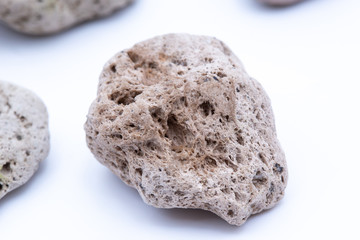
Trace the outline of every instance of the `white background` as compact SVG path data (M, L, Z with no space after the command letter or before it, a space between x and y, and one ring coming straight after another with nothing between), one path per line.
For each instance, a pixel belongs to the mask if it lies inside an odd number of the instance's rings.
M86 23L59 34L46 37L31 37L20 34L0 25L0 79L26 87L37 93L47 105L50 118L51 150L49 155L33 178L25 185L0 200L0 240L25 239L246 239L327 239L360 239L359 229L360 137L360 0L310 0L287 8L267 8L252 0L150 0L137 0L135 4L105 19ZM143 203L137 192L124 184L106 168L96 161L86 146L83 126L89 106L96 95L98 77L105 62L117 52L145 39L171 32L182 32L215 36L225 42L243 62L249 74L261 82L272 100L279 138L287 157L289 172L289 180L284 199L273 209L252 217L241 227L232 226L213 214L199 210L166 210L154 208Z

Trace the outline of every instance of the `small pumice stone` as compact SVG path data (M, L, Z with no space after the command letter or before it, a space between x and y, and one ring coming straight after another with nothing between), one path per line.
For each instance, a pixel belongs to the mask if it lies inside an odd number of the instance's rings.
M45 35L58 32L80 23L93 19L110 15L117 10L125 7L134 1L132 0L0 0L0 19L9 26L17 31L33 35Z
M0 81L0 199L8 193L26 183L33 175L39 167L40 162L48 156L49 149L48 113L45 106L41 100L35 94L28 90L18 86L2 81Z
M301 1L304 1L302 0L257 0L259 1L266 4L274 6L284 6L293 4L297 3Z
M100 77L97 96L90 108L85 125L86 137L88 146L97 159L130 186L136 189L146 203L159 208L181 208L204 209L212 212L234 225L242 225L249 216L273 207L283 197L288 175L284 154L277 139L273 114L269 98L260 84L246 73L241 62L224 43L213 37L178 34L168 34L144 41L118 53L106 63Z

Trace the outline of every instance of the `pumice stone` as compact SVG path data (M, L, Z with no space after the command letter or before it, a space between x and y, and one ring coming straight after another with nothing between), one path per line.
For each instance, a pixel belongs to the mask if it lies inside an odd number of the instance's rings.
M0 80L0 199L9 192L26 183L33 175L37 170L41 161L47 157L49 150L48 116L46 108L42 101L33 93L28 90Z
M35 35L43 35L55 33L61 31L79 23L93 19L109 15L116 10L123 8L133 2L133 0L0 0L0 19L12 28L20 32Z
M284 6L294 4L299 2L303 0L257 0L259 1L266 4L276 6Z
M273 207L283 197L288 175L284 154L277 139L273 114L269 98L260 84L246 73L241 62L224 43L213 37L199 36L184 34L168 34L147 40L118 53L106 63L100 77L97 96L90 108L85 125L86 137L88 146L97 159L130 186L136 189L146 203L159 208L193 208L211 211L233 225L242 225L249 216Z

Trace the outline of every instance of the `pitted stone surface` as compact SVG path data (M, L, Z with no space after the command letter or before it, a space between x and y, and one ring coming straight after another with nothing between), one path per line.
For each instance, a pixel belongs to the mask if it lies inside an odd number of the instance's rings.
M46 109L42 101L33 93L25 89L6 82L0 81L0 199L7 193L24 184L31 178L38 168L41 161L48 155L49 147L48 117Z
M283 197L287 181L287 168L284 154L277 139L273 114L268 97L260 84L246 73L240 61L224 43L212 37L198 36L183 34L169 34L151 39L137 44L131 48L118 53L105 65L99 81L97 97L90 108L85 125L88 145L95 157L129 185L137 189L144 201L153 206L163 208L198 208L211 211L223 218L231 224L240 225L251 215L272 207Z
M36 35L39 35L55 33L70 27L76 24L89 20L109 15L116 10L124 7L131 3L134 0L0 0L0 19L12 28L20 32Z

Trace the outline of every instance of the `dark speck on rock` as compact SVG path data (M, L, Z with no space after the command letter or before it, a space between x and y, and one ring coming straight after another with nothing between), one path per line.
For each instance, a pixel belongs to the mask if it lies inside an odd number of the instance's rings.
M274 171L279 172L277 173L282 173L283 171L283 167L279 166L281 165L277 163L274 165Z

